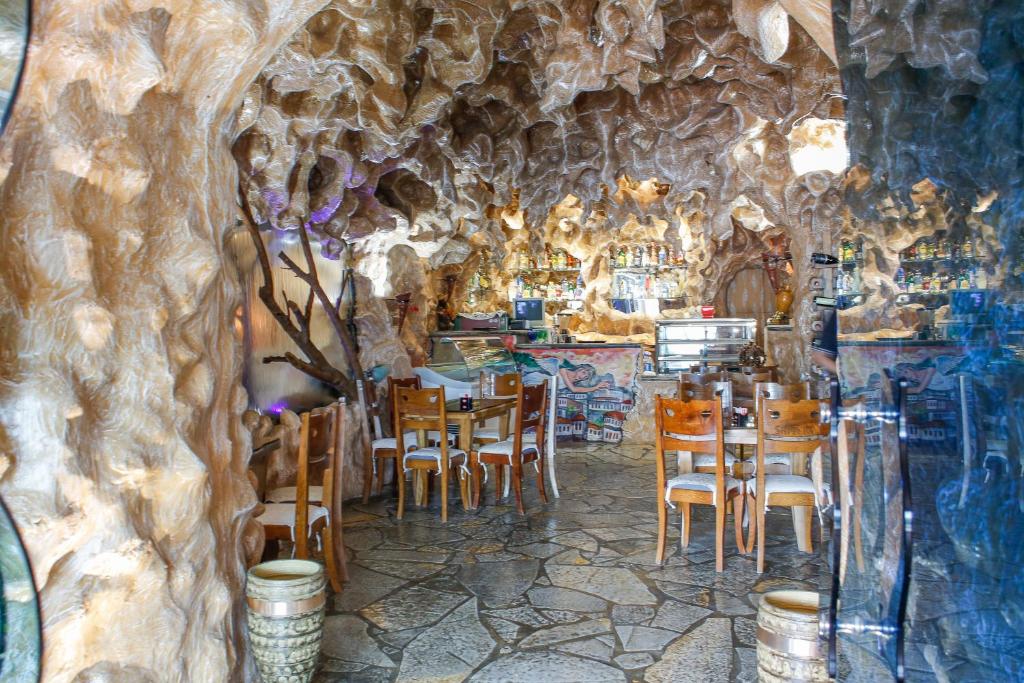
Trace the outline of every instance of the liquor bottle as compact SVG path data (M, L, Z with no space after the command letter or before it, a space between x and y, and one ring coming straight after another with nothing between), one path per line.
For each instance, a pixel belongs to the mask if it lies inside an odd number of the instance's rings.
M937 241L937 249L936 258L940 259L944 259L948 258L948 241L946 238L942 238Z
M958 259L961 255L960 243L951 243L950 257L954 259Z
M836 271L834 287L836 295L841 295L845 293L844 287L845 283L844 273L840 270Z
M578 275L576 282L576 285L574 293L576 299L579 300L583 299L584 291L584 285L582 275Z
M670 244L668 248L668 254L667 258L668 264L673 265L677 265L678 255L673 245Z
M643 290L644 298L652 298L652 285L651 276L647 275L644 280L644 288Z
M609 245L609 268L614 269L617 265L618 262L616 249L614 244Z
M907 286L906 275L904 270L901 265L897 270L895 274L895 283L899 291L903 292L907 292Z
M663 266L667 264L668 254L667 250L664 244L661 244L658 250L658 265Z
M532 282L527 281L524 285L523 294L524 298L533 298L533 286Z
M977 289L984 290L988 289L987 272L983 266L977 269L976 279L975 282L975 286Z
M965 270L961 270L958 276L958 289L970 289L970 282Z
M917 247L916 243L909 245L906 251L906 258L910 260L916 260L918 255L917 254Z
M638 245L635 249L633 257L633 268L641 268L643 259L643 251L642 247Z
M973 258L973 241L969 235L965 240L962 247L961 251L963 258L970 259L968 258Z
M968 281L970 289L977 289L976 282L976 269L972 266L968 271Z
M624 247L620 246L616 262L618 268L627 268L627 259L625 249Z
M515 298L523 298L524 287L523 280L521 276L517 276L515 279Z
M647 246L646 252L646 256L647 266L645 267L652 268L657 265L657 251L655 245L652 243Z
M937 272L932 274L930 289L934 292L942 291L942 287L941 278Z
M543 259L541 264L541 268L545 270L551 270L551 253L549 248L546 246L543 255Z

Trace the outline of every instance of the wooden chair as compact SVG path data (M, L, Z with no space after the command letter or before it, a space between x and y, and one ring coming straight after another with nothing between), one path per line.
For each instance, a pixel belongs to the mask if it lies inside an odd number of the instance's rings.
M677 396L680 400L712 400L717 397L721 398L722 408L723 424L728 424L732 416L732 386L730 382L724 381L713 381L703 385L694 385L680 381ZM692 464L694 472L703 472L714 473L716 464L715 455L708 453L698 453L693 456ZM735 455L727 451L724 456L727 470L731 473L737 460Z
M511 485L515 496L517 511L524 515L522 495L523 465L533 462L537 473L537 487L542 502L547 503L544 481L545 426L547 415L548 383L529 386L518 385L516 392L516 420L512 436L506 440L485 445L471 454L471 458L474 481L474 506L478 505L482 488L481 475L486 464L495 465L496 492L502 491L502 468L507 465L510 469ZM532 440L526 431L533 429Z
M442 523L448 521L448 486L451 467L458 468L463 510L469 509L469 498L468 457L465 451L449 446L444 388L428 389L419 389L407 387L396 387L392 397L398 453L402 453L403 471L412 471L414 484L418 476L426 477L432 472L438 473L440 479ZM418 432L436 431L439 436L436 445L414 449L407 447L405 434L411 431ZM397 479L399 492L397 518L403 519L405 504L405 473Z
M368 477L364 479L363 498L363 504L368 502L373 479L377 479L377 494L382 495L386 469L385 462L389 460L393 463L394 479L397 487L398 477L404 477L398 462L397 437L383 437L380 419L374 419L373 427L374 431L374 438L371 444L371 466ZM389 376L387 380L388 384L388 396L392 397L397 387L413 388L418 389L422 387L419 375L408 378L396 379ZM414 448L416 444L416 432L409 432L406 436L406 448ZM393 402L389 400L388 405L391 410L391 425L397 425L393 409Z
M754 390L754 400L761 398L771 400L808 400L812 398L810 382L802 382L790 384L781 384L774 381L756 382ZM785 473L802 474L806 472L806 467L794 467L800 463L795 462L791 453L769 453L765 459L765 465L770 468L785 467Z
M515 398L522 379L518 373L508 373L497 375L490 373L480 372L481 396L485 396L485 388L491 384L489 378L493 376L493 386L487 396L498 398ZM474 429L473 436L474 442L487 443L494 443L502 440L500 427L483 427Z
M657 482L658 500L658 541L656 559L660 565L664 560L667 538L667 507L678 503L682 505L683 523L681 545L687 547L689 539L692 503L715 506L716 530L716 571L724 571L724 540L726 509L731 500L733 504L737 548L744 551L740 522L743 515L743 499L741 483L726 474L721 398L686 401L655 396ZM693 472L680 474L666 481L665 451L683 451L712 454L715 460L715 474Z
M334 536L334 528L339 520L332 519L332 508L340 516L341 504L341 460L338 456L342 453L345 399L341 399L337 404L301 414L301 423L296 486L277 489L280 497L284 497L283 490L292 489L293 502L266 502L263 512L255 519L263 525L267 540L289 540L293 542L293 557L308 559L308 541L311 536L316 536L320 542L329 578L335 592L341 592L341 579L347 575L343 542ZM314 480L319 469L321 485L311 486L309 481Z
M749 484L755 507L755 529L757 536L757 573L764 571L765 527L766 507L773 505L802 509L803 526L798 532L804 535L803 540L808 551L811 547L811 513L819 501L812 478L793 474L768 474L765 470L766 457L773 453L812 453L825 445L829 427L820 423L820 402L813 400L768 400L761 397L758 408L758 435L756 476ZM794 515L795 526L798 517Z

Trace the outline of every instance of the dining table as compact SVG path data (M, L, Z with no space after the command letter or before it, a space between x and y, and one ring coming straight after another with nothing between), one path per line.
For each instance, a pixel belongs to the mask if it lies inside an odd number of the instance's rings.
M458 433L456 447L466 453L468 463L469 454L473 447L474 426L492 418L498 418L499 436L501 441L508 437L511 411L516 406L516 399L511 397L472 398L472 407L463 411L460 399L446 401L446 416L449 427L456 427ZM423 478L414 478L414 499L418 505L426 505L427 490ZM420 446L426 445L426 432L422 431L417 435ZM469 500L473 499L472 490Z

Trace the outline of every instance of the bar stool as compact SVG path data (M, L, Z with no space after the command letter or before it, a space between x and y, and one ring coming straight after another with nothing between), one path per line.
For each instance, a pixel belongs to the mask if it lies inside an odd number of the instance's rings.
M481 476L484 465L491 464L495 466L496 491L502 491L501 469L504 465L510 467L510 481L516 500L517 512L524 514L522 495L522 470L524 465L533 462L537 473L537 488L542 501L547 504L543 475L544 463L545 424L547 416L547 403L548 387L547 382L526 387L521 384L516 389L516 421L512 436L502 441L486 444L470 454L475 485L474 494L474 507L479 504L482 489ZM529 429L533 429L533 442L527 440Z
M758 402L758 432L756 476L748 485L754 498L755 514L755 528L757 536L757 573L764 571L765 529L765 518L768 505L777 505L802 509L802 528L797 529L809 553L811 546L811 510L819 504L819 494L811 477L789 474L766 474L765 469L766 456L771 453L812 453L821 448L827 436L827 426L820 423L820 403L814 400L768 400L761 397ZM821 495L828 495L828 489L823 485ZM794 527L801 526L797 522L798 517L794 514Z
M459 468L460 491L464 510L468 510L469 500L468 456L465 451L449 446L444 388L420 389L404 387L394 387L393 409L396 419L397 451L402 453L403 471L413 473L413 483L419 475L425 477L434 472L440 476L441 504L441 522L447 522L448 512L448 492L449 474L452 467ZM407 448L405 434L410 431L420 432L435 431L439 436L437 445L413 449ZM399 492L397 518L403 519L405 504L405 474L397 479Z
M396 485L399 477L404 476L400 470L398 458L397 437L384 437L379 417L374 415L373 426L374 438L371 444L371 469L368 477L364 483L363 496L363 504L368 502L373 479L377 478L377 495L382 494L385 475L384 461L389 460L393 462L394 478ZM396 379L389 376L387 380L388 384L388 396L393 397L397 387L411 388L418 389L422 387L419 376ZM406 448L412 449L417 446L415 431L405 434ZM397 425L396 418L393 408L394 404L390 399L388 403L392 425Z
M726 474L721 396L710 400L693 400L667 399L659 395L655 399L657 484L658 496L658 540L656 560L660 565L664 560L667 538L667 508L682 504L683 525L681 543L684 548L688 545L691 519L691 503L715 506L716 530L716 571L724 571L724 539L726 511L729 501L733 502L736 542L737 548L743 553L744 547L740 522L743 515L743 498L741 482ZM665 450L711 454L715 461L714 474L693 472L680 474L666 481L665 466Z

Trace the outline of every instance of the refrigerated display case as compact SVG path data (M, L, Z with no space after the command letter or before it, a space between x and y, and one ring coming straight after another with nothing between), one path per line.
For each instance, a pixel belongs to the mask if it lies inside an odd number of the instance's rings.
M456 382L478 382L481 371L486 371L498 374L516 371L515 361L501 336L462 337L446 336L438 338L433 338L429 360L426 367L434 372Z
M696 318L698 319L656 320L655 349L657 374L668 374L689 370L692 365L701 363L716 364L738 363L741 349L747 344L755 340L757 323L755 319L739 318Z

